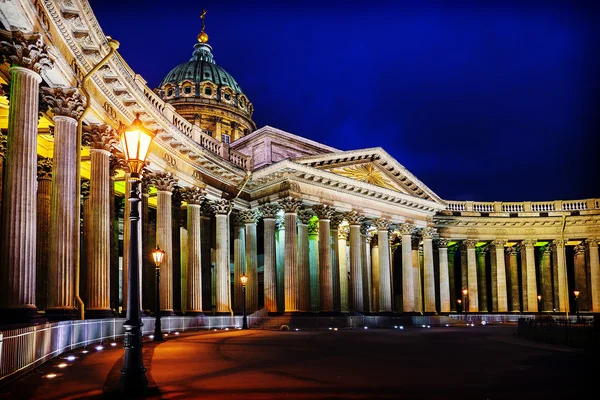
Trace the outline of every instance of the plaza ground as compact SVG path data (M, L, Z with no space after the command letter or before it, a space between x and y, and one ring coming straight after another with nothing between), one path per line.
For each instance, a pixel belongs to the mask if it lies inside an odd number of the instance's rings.
M533 342L514 336L517 326L505 324L469 327L385 329L357 329L290 331L258 330L219 330L169 335L164 343L145 342L144 354L150 385L149 398L180 399L202 398L281 399L540 399L576 398L592 391L592 355L582 350ZM107 342L101 351L91 346L84 355L81 348L74 352L77 358L70 362L61 357L51 360L20 380L0 389L0 399L55 399L118 398L118 382L122 361L122 343L118 342L114 348ZM44 378L50 373L58 374L54 379ZM68 364L64 369L57 366L64 361Z

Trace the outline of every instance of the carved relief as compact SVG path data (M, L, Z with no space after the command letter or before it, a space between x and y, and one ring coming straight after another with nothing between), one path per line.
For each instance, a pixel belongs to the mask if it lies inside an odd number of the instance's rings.
M13 31L11 40L0 41L0 53L4 59L12 65L30 69L37 73L53 68L53 61L49 58L47 45L44 42L41 34L37 33L26 35L19 31Z
M55 116L63 116L78 119L83 112L83 105L82 98L76 88L52 88L42 87L42 95L43 101L51 107Z
M297 182L285 181L280 184L280 188L279 189L281 192L286 191L300 192L300 188Z
M82 131L82 138L84 146L89 146L94 149L109 151L116 145L118 139L116 133L107 125L91 124L93 125L84 125Z
M163 155L163 159L166 163L175 168L177 168L177 160L172 156L168 153L166 153Z

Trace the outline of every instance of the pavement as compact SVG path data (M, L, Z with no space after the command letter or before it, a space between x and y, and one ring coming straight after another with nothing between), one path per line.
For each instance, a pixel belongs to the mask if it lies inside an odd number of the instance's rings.
M161 344L144 339L144 358L149 384L148 399L376 399L561 399L587 395L593 387L592 355L581 350L529 341L515 336L516 326L506 324L469 327L445 327L393 329L357 329L286 331L264 330L218 330L171 334ZM121 399L118 388L123 353L122 342L105 342L102 349L91 347L60 356L44 364L15 382L0 388L0 399ZM77 357L70 362L67 358L68 354Z

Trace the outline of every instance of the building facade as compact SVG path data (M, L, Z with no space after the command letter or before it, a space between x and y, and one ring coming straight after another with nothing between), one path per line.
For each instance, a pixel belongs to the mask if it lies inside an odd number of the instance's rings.
M157 245L167 253L161 268L160 304L163 314L226 314L242 311L241 274L248 274L247 305L249 312L264 307L273 313L383 313L526 312L600 312L600 271L598 245L600 238L600 199L536 202L480 202L443 200L380 147L345 152L268 126L257 129L252 119L253 105L232 76L216 63L203 25L190 60L175 67L154 90L118 55L118 43L104 34L87 0L8 0L1 5L0 130L1 206L0 309L3 322L27 321L41 314L51 319L75 318L85 309L85 318L110 317L126 308L129 232L128 172L118 141L118 129L139 115L146 127L157 132L142 179L140 242L142 309L154 308L154 267L149 254Z

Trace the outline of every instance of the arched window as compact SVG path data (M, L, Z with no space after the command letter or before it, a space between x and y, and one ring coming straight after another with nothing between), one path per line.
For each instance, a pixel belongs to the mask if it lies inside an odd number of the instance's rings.
M205 87L204 90L204 94L208 96L212 96L213 93L211 88L209 87Z

